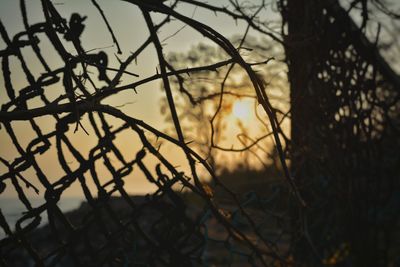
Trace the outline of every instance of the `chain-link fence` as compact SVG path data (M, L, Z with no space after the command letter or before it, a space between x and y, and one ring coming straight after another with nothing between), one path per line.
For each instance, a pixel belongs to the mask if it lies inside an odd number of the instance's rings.
M396 260L396 241L392 236L398 228L399 156L399 78L379 55L376 44L368 40L345 11L337 5L315 4L310 35L302 36L304 44L296 43L296 39L283 40L257 18L267 3L241 5L230 0L231 8L188 0L172 2L158 1L126 1L139 10L149 33L142 44L124 60L118 58L119 68L110 67L110 55L101 49L96 52L85 49L80 39L85 27L85 16L74 12L67 21L50 0L40 0L43 21L29 24L26 5L22 0L20 6L24 29L12 36L0 20L0 33L5 46L0 52L4 92L0 114L1 131L14 144L16 157L1 159L0 191L14 191L25 210L13 226L0 210L0 225L6 235L0 240L1 265L8 266L291 266L304 263L348 266L356 250L366 251L384 261L383 266ZM282 183L266 185L262 196L253 192L238 194L226 187L207 160L190 147L177 112L171 79L175 77L180 86L183 78L194 73L230 68L238 65L245 74L254 94L267 116L284 179ZM270 104L265 83L253 69L254 65L268 64L268 54L263 62L247 62L229 40L213 28L177 11L178 2L182 2L245 22L248 30L252 29L283 45L287 54L292 94L291 98L292 142L284 135L277 117L278 110ZM178 21L202 35L223 50L228 57L224 60L200 66L175 69L165 57L159 31L172 21ZM175 133L167 134L113 105L107 104L109 99L154 81L161 81ZM152 47L158 62L156 74L143 78L127 69L148 47ZM60 207L60 201L72 187L80 188L86 200L77 211L65 213ZM184 154L189 171L183 172L159 149L157 139L169 143ZM132 196L127 192L127 180L142 175L155 190L144 197ZM94 0L92 2L119 52L121 48L101 6ZM285 23L289 23L289 34L293 26L287 2L283 0L280 6ZM294 73L304 63L307 82L298 84ZM51 159L52 168L60 168L60 176L49 175L42 158ZM77 133L90 133L92 142L84 147L77 141ZM48 43L59 59L56 65L44 49L41 43ZM287 165L285 146L288 142L291 163L296 180L292 176ZM125 153L126 140L138 142L139 146ZM37 192L43 200L40 204L33 203L28 195ZM15 77L15 64L20 65L22 76ZM181 94L190 98L190 93L181 85ZM127 76L135 79L129 83L122 82ZM162 19L155 20L153 14L163 14ZM203 176L211 176L211 182L204 182ZM35 59L24 54L28 48ZM225 94L222 83L220 95ZM38 66L44 70L37 74ZM303 91L296 91L297 84ZM20 120L25 123L21 130Z

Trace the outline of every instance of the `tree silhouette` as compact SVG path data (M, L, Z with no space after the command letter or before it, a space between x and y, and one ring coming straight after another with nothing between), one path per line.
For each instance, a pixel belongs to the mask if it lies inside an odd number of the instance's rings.
M389 13L385 7L389 5L379 1L352 1L346 10L336 1L282 1L282 15L287 26L286 43L286 51L291 89L291 160L293 173L304 197L309 206L301 212L294 210L294 228L298 230L298 234L293 236L294 240L296 258L304 262L304 266L316 266L321 262L336 264L349 264L353 266L388 266L396 260L393 253L396 242L391 237L398 227L398 216L389 211L399 208L399 158L395 151L399 145L399 77L380 54L379 45L381 38L379 25L374 32L374 39L370 40L367 31L373 24L370 18L381 10L387 19L397 19L394 13ZM355 23L352 17L356 18L359 23Z
M142 16L147 33L140 46L126 56L101 5L91 0L116 48L117 68L112 65L112 55L102 48L89 51L82 39L87 19L84 9L66 19L51 0L41 0L42 22L30 23L26 3L20 0L23 30L12 35L0 19L0 32L4 45L0 53L2 64L2 105L0 113L1 132L14 146L16 153L1 157L0 192L14 191L25 210L13 226L0 209L0 225L6 236L0 240L1 265L8 266L226 266L320 266L326 264L341 266L390 266L398 263L399 195L399 77L381 54L379 30L373 39L368 32L372 15L381 13L394 22L400 17L390 10L388 4L378 0L354 0L347 4L336 1L281 0L276 3L282 17L280 33L272 28L264 13L271 3L230 0L220 4L193 0L157 1L125 0ZM224 101L245 95L254 98L264 113L260 118L267 130L260 140L271 136L283 179L279 184L266 184L264 197L256 193L237 194L222 182L213 150L253 153L262 144L243 133L247 141L242 148L225 148L218 144L223 135L218 121L224 119ZM165 131L133 116L125 108L112 104L112 99L156 81L160 82L165 99L162 107L173 128ZM290 88L290 110L284 110L272 99L269 66L274 67L272 50L261 50L272 41L285 50ZM185 54L166 54L160 31L177 20L212 43L215 47L200 45ZM183 13L180 3L243 22L247 26L236 43L214 28ZM143 78L130 70L146 49L151 49L158 64L154 74ZM60 207L60 201L74 185L82 191L87 201L76 212L64 213ZM128 195L127 183L141 174L156 190L142 197ZM158 147L160 140L169 143L184 155L188 172L174 165L174 158ZM251 43L250 30L268 39L261 47ZM208 126L196 132L186 121L189 116ZM204 114L205 102L215 100L211 117ZM42 199L41 204L35 205L27 195L35 191ZM289 117L292 135L287 136L281 122ZM92 140L84 145L78 142L79 134L88 134ZM43 167L43 157L52 159L52 168ZM249 48L263 53L255 57L247 56ZM191 135L199 135L199 143L191 145ZM238 88L231 80L234 74L240 77ZM206 77L215 80L211 85L197 78ZM53 167L61 170L56 176L48 173ZM40 222L46 215L49 223L42 228ZM54 63L49 51L55 51L58 61ZM25 123L22 132L18 125L21 121ZM397 44L388 42L388 47L393 48ZM33 57L25 55L27 48ZM17 64L21 66L20 74L16 69ZM205 56L211 50L213 57Z
M147 264L153 266L191 266L218 262L218 255L223 255L222 261L233 261L253 265L264 265L287 258L258 225L271 216L266 213L256 217L250 213L258 212L251 206L257 199L250 195L245 199L240 198L221 183L212 166L188 145L175 104L170 78L212 69L237 65L244 70L271 123L288 181L296 193L296 188L288 172L278 134L279 125L265 91L264 83L229 40L209 26L176 11L177 2L149 1L126 1L137 7L141 13L149 34L141 46L123 60L118 57L119 68L110 67L110 57L103 49L86 50L80 36L85 32L85 16L74 12L68 22L50 0L41 0L43 22L29 24L25 1L19 3L25 29L10 37L5 26L0 23L0 32L6 48L1 50L2 74L7 95L0 113L2 127L17 151L17 156L0 160L7 169L1 173L2 190L15 191L25 210L14 226L9 225L8 218L0 211L0 224L6 235L1 241L1 265L73 266L130 265ZM173 69L164 54L158 31L173 20L178 20L212 41L225 51L228 60L198 67ZM115 106L107 104L107 100L128 90L135 91L139 86L158 80L162 83L175 133L169 135L141 120L137 119ZM233 12L226 8L195 2L188 3L244 21L254 28L260 27L253 17L266 5L262 2L257 8L251 7L252 14L248 16L240 6L232 2ZM154 75L143 78L127 69L147 47L152 47L159 64ZM88 202L75 213L64 214L58 205L67 190L78 184ZM161 139L179 148L186 157L189 173L182 173L158 148L154 138ZM138 171L157 189L146 197L136 198L126 193L126 180L137 174ZM202 180L199 168L205 170L219 189L225 191L230 201L228 205L213 197L213 189ZM141 147L127 156L118 140L122 134L130 134L132 140L140 141ZM40 157L55 155L53 167L63 171L57 178L47 174ZM80 132L94 136L94 142L87 150L75 142L74 135ZM17 121L25 121L32 132L27 143L23 143L15 126ZM21 51L30 47L45 72L37 75L32 64ZM49 64L47 52L41 45L44 40L49 41L60 61L57 67ZM99 4L93 0L93 5L99 12L117 48L118 54L121 50L112 28ZM22 76L29 85L20 88L13 78L15 57L22 67ZM26 192L33 189L44 201L38 205L32 204ZM47 214L48 225L38 230L41 220ZM156 24L153 16L157 13L165 16ZM136 77L133 82L123 83L125 77ZM190 197L179 192L174 188L182 188ZM53 87L61 89L54 98ZM25 172L33 173L32 178L27 178Z
M207 158L210 163L217 172L227 167L228 157L235 153L241 158L232 163L246 165L245 161L255 155L255 161L248 163L246 168L254 168L258 166L266 167L276 161L275 152L271 131L264 115L258 108L257 98L251 87L251 81L247 79L246 75L239 66L225 66L214 70L207 70L184 77L180 76L172 80L173 85L181 92L177 101L177 107L181 120L185 122L185 131L188 139L192 140L192 146L196 145L202 155ZM250 36L238 37L234 38L233 43L248 61L253 63L254 69L269 89L270 98L281 124L289 122L288 117L288 86L285 74L285 65L282 61L278 61L279 57L283 58L283 50L266 39L260 40ZM183 68L187 66L199 66L211 64L217 59L221 61L226 60L226 54L219 48L204 44L200 44L183 53L171 53L167 59L174 68ZM234 126L232 126L232 111L236 103L246 100L248 117L242 120L235 118ZM239 129L236 136L232 131L232 127ZM162 111L166 108L167 103L163 100ZM170 115L166 112L167 120L171 121ZM269 59L265 60L265 55L269 55ZM251 125L243 125L244 122ZM247 132L253 130L251 134ZM285 136L285 141L289 138Z

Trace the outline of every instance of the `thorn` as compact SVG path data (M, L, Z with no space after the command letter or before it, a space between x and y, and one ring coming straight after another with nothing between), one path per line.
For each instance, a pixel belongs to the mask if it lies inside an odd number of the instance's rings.
M78 130L79 124L78 120L75 125L74 133L76 133Z
M74 133L76 133L78 129L78 127L79 125L86 134L87 135L89 136L89 134L85 128L83 126L79 120L78 120L76 124L76 129L75 127Z
M121 64L123 63L119 57L115 54L114 54L120 65Z

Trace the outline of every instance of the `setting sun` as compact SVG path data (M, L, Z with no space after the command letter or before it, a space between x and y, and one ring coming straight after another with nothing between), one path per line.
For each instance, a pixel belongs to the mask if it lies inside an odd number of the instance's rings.
M250 115L252 111L252 102L248 100L237 100L233 105L232 110L232 114L239 119L244 120L246 120L250 118Z

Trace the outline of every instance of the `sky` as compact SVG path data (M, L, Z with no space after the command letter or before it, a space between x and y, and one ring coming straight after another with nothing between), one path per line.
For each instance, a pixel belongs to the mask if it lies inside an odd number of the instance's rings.
M119 68L116 47L100 14L90 0L55 0L54 3L59 13L68 20L73 12L88 17L84 22L85 28L81 36L81 43L84 49L96 53L104 50L108 55L110 67ZM122 53L118 57L124 60L146 40L149 33L141 12L135 5L120 0L97 0L110 24L121 47ZM161 100L166 97L158 80L136 88L136 92L129 90L119 93L103 102L118 108L129 116L142 120L161 131L165 131L168 127L165 114L160 108ZM212 45L211 42L195 31L177 21L173 21L158 31L165 55L174 52L183 53L187 52L200 43ZM176 10L182 14L193 18L211 27L231 40L244 33L246 25L241 21L235 21L225 15L216 13L181 2ZM248 123L254 120L254 114L247 116L252 103L241 100L229 107L226 130L229 135L223 143L226 148L239 145L236 136L241 131L238 126L238 121L252 131L255 137L260 134L259 126ZM158 64L154 47L150 45L138 58L136 64L131 64L127 70L139 75L139 78L123 75L122 84L127 84L155 74ZM0 0L0 20L5 26L10 38L24 29L20 8L20 1L10 0ZM36 158L46 175L56 180L63 172L58 161L55 148ZM98 142L92 129L88 129L89 136L80 128L75 134L71 128L67 135L84 155ZM141 147L141 143L133 133L124 133L118 135L116 142L131 159ZM167 143L163 143L160 151L182 171L188 171L185 156L181 150ZM153 190L141 173L134 172L126 187L129 193L142 194ZM10 162L19 156L3 127L0 131L0 156ZM44 53L46 60L53 69L62 66L62 62L52 46L44 36L38 36L41 40L39 45ZM21 66L15 58L11 57L10 62L12 84L17 90L28 85L21 70ZM29 25L44 21L40 0L26 1ZM27 146L34 134L28 122L16 122L12 124L22 145ZM30 49L24 48L22 53L36 79L44 70ZM276 22L280 17L272 5L259 15L268 22ZM45 132L54 128L54 121L47 116L35 120ZM53 100L63 93L62 87L58 84L45 90L47 94ZM8 101L4 86L3 75L0 75L0 106ZM68 196L83 195L79 185L77 183L64 193ZM20 174L34 184L37 178L33 170L28 170ZM7 187L1 196L15 196L11 183L6 181ZM378 18L373 18L369 34L373 39ZM28 108L42 107L41 101L29 101ZM391 63L394 59L392 51L381 50ZM64 44L72 55L77 53L72 45L64 40ZM156 23L162 20L165 16L152 13L152 18ZM267 80L273 80L274 76L285 76L285 69L281 69ZM71 169L78 166L72 159L72 155L67 155ZM156 160L148 156L148 165L154 167ZM104 167L98 166L99 170L105 177L109 177ZM0 173L8 172L6 166L0 163ZM259 34L250 29L249 35L259 39ZM214 3L224 7L228 1L222 0ZM89 125L86 115L81 120L82 125ZM5 49L5 44L0 38L0 50ZM383 36L390 36L386 31L388 27L383 27ZM35 195L32 190L27 190L27 195ZM45 191L40 187L40 195ZM346 7L346 0L341 2ZM393 66L398 70L399 64ZM228 166L232 163L222 163ZM394 4L395 10L399 6ZM224 157L223 161L230 160ZM100 85L105 82L98 81ZM235 155L240 159L241 155Z
M134 5L121 1L99 1L98 1L112 27L123 53L117 57L124 59L138 48L148 36L148 31L140 10ZM102 50L106 51L109 57L109 66L118 68L119 64L115 56L117 50L103 20L98 11L90 1L53 1L57 9L68 20L71 14L76 12L88 18L84 21L85 29L81 37L81 44L85 50L93 50L94 53ZM137 94L132 90L128 90L108 99L106 103L117 107L130 116L144 121L162 131L166 128L165 115L160 112L160 101L164 96L159 81L137 87ZM163 42L164 53L177 52L185 52L200 42L207 44L212 44L201 35L179 22L173 22L159 31L160 38ZM226 16L184 4L179 4L177 11L202 22L229 38L244 32L245 24L239 21L234 21ZM19 7L19 1L11 0L1 0L0 5L0 18L7 30L9 36L13 36L24 29ZM150 47L143 52L137 59L137 64L133 64L126 70L138 74L140 78L124 76L123 83L129 83L141 78L154 75L158 64L154 48ZM52 149L36 159L48 177L59 177L63 172L58 161L56 151ZM88 136L81 129L74 133L71 129L67 134L83 154L96 144L97 140L90 128ZM0 156L10 162L19 155L3 127L0 131ZM117 142L127 154L134 155L142 145L134 134L124 133L118 136ZM142 194L154 189L148 183L141 173L133 173L133 180L127 184L126 188L129 193L136 194ZM182 151L171 145L163 144L161 151L183 170L187 170L186 160ZM40 46L50 66L54 69L62 63L58 55L44 36L38 36L42 40ZM34 135L28 122L16 122L12 124L16 130L17 137L25 147ZM44 20L39 0L33 0L26 3L29 23L33 24ZM23 77L20 65L15 59L11 58L10 63L12 81L15 88L22 88L28 84ZM37 59L29 49L22 49L22 53L36 78L44 71ZM234 106L231 121L232 132L235 136L237 131L234 126L238 119L249 120L243 113L238 106ZM54 122L47 116L36 120L42 129L49 131L54 127ZM4 87L3 75L0 75L0 106L8 101ZM77 183L65 192L65 196L83 195L79 185ZM28 170L20 174L35 185L37 178L33 170ZM53 100L61 93L59 85L46 91ZM8 180L2 196L14 196L15 192ZM38 101L28 102L29 109L44 105ZM163 19L162 15L152 14L152 18L157 22ZM72 54L76 54L72 45L63 42ZM263 15L271 15L271 20L276 19L270 9ZM0 173L7 172L6 167L0 163ZM5 48L4 42L0 41L0 50ZM69 163L71 168L78 165L72 161ZM27 195L35 195L31 190L27 189ZM88 124L85 117L81 121L83 125ZM148 165L154 164L149 156ZM100 172L105 171L104 167L99 166ZM42 196L44 188L39 188ZM258 35L250 31L250 35ZM242 108L247 105L245 101ZM224 1L218 2L223 5Z

